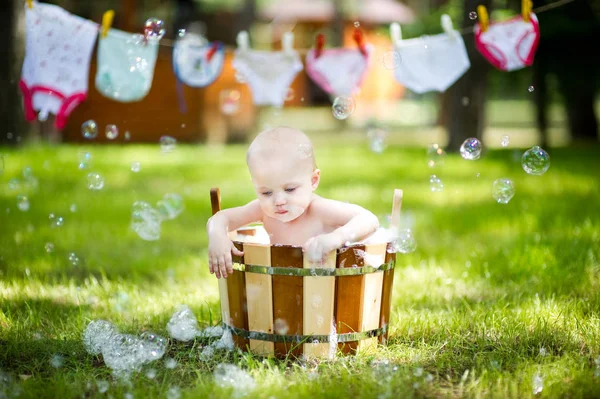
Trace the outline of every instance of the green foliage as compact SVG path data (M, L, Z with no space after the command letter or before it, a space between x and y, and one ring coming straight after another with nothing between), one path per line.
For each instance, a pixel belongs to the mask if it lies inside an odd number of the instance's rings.
M90 319L109 319L123 331L138 334L147 329L166 336L166 324L178 304L186 303L194 310L201 328L215 323L219 317L217 282L207 271L205 223L210 214L209 187L220 186L224 208L251 201L253 192L244 163L245 147L216 148L179 145L173 154L161 154L157 146L35 147L4 151L6 170L0 177L0 370L15 378L9 387L0 379L0 394L20 391L20 397L101 397L95 382L100 379L112 382L107 394L118 399L131 392L136 397L164 397L171 386L179 386L184 397L231 397L233 391L216 387L211 374L219 362L232 362L249 371L260 388L246 396L263 398L320 397L532 397L535 376L542 378L544 397L599 397L600 364L600 287L600 163L597 147L552 150L552 167L544 176L527 176L520 167L518 150L488 151L479 161L466 161L453 154L438 171L427 168L425 151L391 147L383 155L372 154L360 143L318 146L316 151L323 178L318 195L359 203L382 217L390 211L393 188L404 188L403 225L412 225L419 246L414 254L399 255L394 286L390 344L371 353L319 362L264 359L236 352L220 354L206 361L199 356L206 339L187 344L171 341L167 355L178 361L176 369L167 369L161 360L150 366L159 372L150 380L142 373L133 376L129 385L114 380L100 357L86 354L81 335ZM169 191L184 195L186 210L176 219L164 223L160 241L145 242L128 229L131 205L136 199L154 203ZM22 189L32 202L29 212L16 209L16 192L6 184L28 165L39 180L38 188ZM86 188L86 171L77 170L79 150L93 153L92 168L106 177L105 189L94 193ZM490 185L498 177L512 178L516 186L517 194L507 206L493 202ZM444 181L444 192L429 192L428 177L434 172ZM64 227L49 228L48 213L64 216ZM56 353L65 358L62 368L53 368L49 362ZM83 261L75 267L67 261L68 252L76 252ZM128 167L133 160L141 162L142 172L132 173ZM43 246L51 241L56 251L47 254ZM123 296L129 299L124 306L116 306ZM75 214L68 211L71 203L78 205Z

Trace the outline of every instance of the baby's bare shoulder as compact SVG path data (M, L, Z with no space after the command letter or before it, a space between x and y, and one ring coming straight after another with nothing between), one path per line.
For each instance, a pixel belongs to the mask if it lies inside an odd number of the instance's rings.
M364 209L357 205L346 202L342 202L337 200L325 198L315 195L312 201L310 206L311 212L321 217L329 217L341 214L346 214L350 213L354 214Z

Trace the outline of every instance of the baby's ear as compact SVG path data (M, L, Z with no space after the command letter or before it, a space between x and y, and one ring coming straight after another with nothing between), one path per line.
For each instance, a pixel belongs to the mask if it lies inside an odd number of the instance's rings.
M316 190L317 186L318 187L320 180L320 171L319 169L315 169L312 174L311 181L311 186L313 190Z

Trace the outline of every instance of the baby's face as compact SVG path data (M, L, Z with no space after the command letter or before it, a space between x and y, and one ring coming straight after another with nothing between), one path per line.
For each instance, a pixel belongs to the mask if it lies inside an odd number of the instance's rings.
M276 157L279 159L265 160L258 160L250 165L250 172L257 196L263 213L282 222L289 222L302 215L311 202L312 192L318 187L320 172L312 169L312 165L305 161L300 161L287 157Z

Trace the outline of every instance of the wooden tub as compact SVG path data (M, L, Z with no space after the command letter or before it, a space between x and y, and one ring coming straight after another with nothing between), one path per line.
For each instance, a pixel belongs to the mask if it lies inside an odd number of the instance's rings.
M223 325L232 332L236 347L261 355L323 357L333 357L339 348L344 354L376 346L378 342L386 343L390 311L395 259L390 243L345 246L331 252L326 262L318 266L310 263L304 259L301 247L285 245L272 245L252 242L262 226L239 229L229 234L236 247L244 252L243 256L233 256L234 272L226 279L219 279L219 290ZM398 220L402 191L396 190L392 215L392 223ZM212 189L211 196L214 215L220 208L219 189Z

